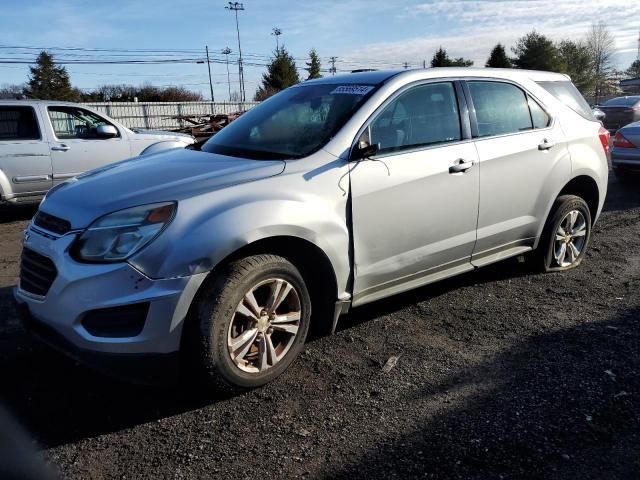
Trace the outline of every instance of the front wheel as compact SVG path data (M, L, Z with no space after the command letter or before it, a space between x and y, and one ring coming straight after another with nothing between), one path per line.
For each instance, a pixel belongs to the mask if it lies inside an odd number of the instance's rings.
M545 226L539 247L543 270L547 272L568 270L577 267L584 258L591 233L591 217L588 205L582 198L572 195L564 195L557 199Z
M308 332L311 310L311 301L305 282L296 267L283 257L272 255L254 255L231 263L209 284L200 299L197 310L197 328L192 329L189 348L195 350L195 360L213 383L227 387L246 389L258 387L276 378L292 363L303 347Z

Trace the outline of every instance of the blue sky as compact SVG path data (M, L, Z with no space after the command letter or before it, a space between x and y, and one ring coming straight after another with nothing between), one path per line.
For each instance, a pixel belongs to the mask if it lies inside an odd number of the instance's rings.
M534 28L554 39L568 38L576 40L583 38L593 20L605 20L616 41L616 65L624 69L635 59L640 25L640 2L628 2L622 9L620 0L454 0L438 1L380 0L304 1L246 0L240 18L242 48L248 62L264 65L275 46L275 38L270 34L274 26L284 31L280 39L302 67L310 47L315 47L323 60L323 68L328 68L327 57L338 56L338 70L369 66L377 68L398 68L405 62L420 67L423 60L429 61L435 49L442 45L453 56L463 56L472 59L482 67L492 46L498 41L512 47L518 37ZM224 7L228 2L216 0L170 0L93 2L76 0L0 0L0 46L73 47L128 50L157 49L186 50L175 54L175 58L199 56L190 50L202 49L206 43L216 58L222 58L219 52L226 46L237 52L234 17ZM205 64L181 64L177 65L71 65L67 67L75 86L87 89L106 83L142 83L146 81L159 85L180 84L208 95L208 79ZM0 84L24 83L28 72L27 65L0 65ZM214 64L214 93L219 100L227 97L226 71L224 64ZM264 67L258 65L246 67L247 97L253 95ZM15 49L4 48L0 50L1 58L23 58L31 56ZM231 64L232 89L237 91L237 67ZM79 58L97 53L77 52ZM144 58L147 54L135 53Z

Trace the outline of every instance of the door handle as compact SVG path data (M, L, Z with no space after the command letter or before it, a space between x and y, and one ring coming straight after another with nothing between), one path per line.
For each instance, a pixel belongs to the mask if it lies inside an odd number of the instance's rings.
M473 166L474 162L472 161L466 161L463 159L458 159L456 164L453 165L449 167L449 173L452 174L459 173L463 173L470 169Z
M70 147L64 144L59 144L61 145L52 146L51 149L53 151L66 151L70 150Z
M543 139L542 143L538 144L538 149L541 151L548 150L552 148L556 145L556 142L551 140L545 139Z

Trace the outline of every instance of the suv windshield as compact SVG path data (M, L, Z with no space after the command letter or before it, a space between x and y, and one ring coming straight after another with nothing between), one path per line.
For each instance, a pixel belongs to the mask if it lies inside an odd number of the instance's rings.
M375 90L374 85L330 84L299 85L285 90L250 110L214 136L202 146L202 151L252 159L272 159L301 158L316 151L326 144Z

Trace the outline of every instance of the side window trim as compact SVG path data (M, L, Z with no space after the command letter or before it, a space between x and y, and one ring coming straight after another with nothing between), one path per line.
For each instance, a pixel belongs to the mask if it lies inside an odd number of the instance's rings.
M0 138L0 142L35 142L42 141L43 137L42 130L39 123L39 118L35 109L32 105L4 105L1 106L10 109L26 109L30 110L35 124L38 136L37 138L26 138L22 139L18 138L14 139L4 139Z
M473 139L471 129L469 110L466 97L462 93L463 86L461 81L454 78L432 78L434 79L419 80L403 86L394 92L380 105L375 110L367 119L359 129L353 141L349 153L349 157L358 144L360 139L365 131L369 131L369 138L371 138L371 125L388 105L393 102L401 95L412 88L427 85L443 83L448 83L452 84L457 101L458 112L461 129L461 139L459 140L446 143L440 143L431 145L413 146L386 152L381 152L375 157L384 157L391 156L423 150L453 145L468 141Z
M51 109L60 108L76 108L97 116L103 120L106 124L114 127L118 133L118 136L110 139L122 139L123 137L121 130L118 127L98 113L81 107L75 107L67 105L48 105L45 107L46 113L46 117L48 120L53 135L54 141L58 142L62 142L72 140L77 140L90 141L97 140L94 138L83 138L79 137L65 138L59 138L53 124L53 120L50 115ZM103 141L103 138L98 140Z
M471 80L461 80L462 87L469 109L469 115L471 126L472 139L486 139L512 135L524 134L536 131L543 131L552 128L556 120L547 110L540 101L527 90L517 83L504 79L478 77ZM482 81L498 83L503 83L515 86L523 92L527 100L531 99L536 102L549 118L549 122L545 128L536 129L535 127L531 129L519 132L513 132L495 135L479 137L479 132L476 111L468 84L470 81ZM527 103L533 126L533 119L530 107Z

